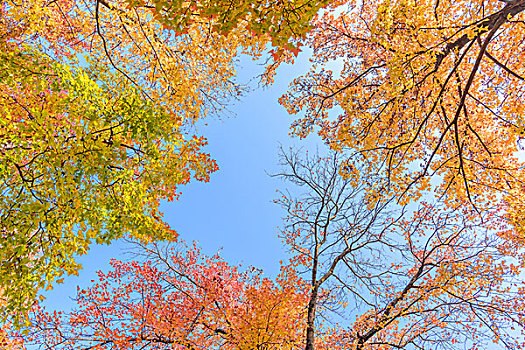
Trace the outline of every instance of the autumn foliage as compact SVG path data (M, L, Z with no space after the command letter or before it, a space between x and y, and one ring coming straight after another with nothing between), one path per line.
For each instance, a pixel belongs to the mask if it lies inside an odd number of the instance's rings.
M444 348L467 345L472 349L486 349L489 344L496 343L507 349L521 348L523 344L525 313L525 285L522 279L524 258L523 251L499 235L508 223L490 212L481 215L470 207L451 208L440 202L423 202L401 205L396 203L397 196L370 196L370 184L380 182L382 175L369 173L364 161L356 171L361 177L358 185L339 173L346 160L336 153L323 157L285 153L282 158L285 168L278 176L301 189L296 198L287 193L278 201L286 211L286 228L281 235L292 254L291 263L299 271L304 271L304 276L311 288L307 304L307 327L304 340L306 349L347 349ZM320 321L318 314L329 320L340 320L335 325Z
M525 77L523 66L525 2L520 0L506 1L428 1L418 2L401 0L367 2L341 1L340 12L328 11L319 16L310 35L308 44L313 50L311 71L295 81L288 93L280 101L292 114L301 114L293 125L294 133L304 136L316 128L332 148L362 155L369 160L373 171L384 171L389 174L384 183L375 187L402 194L402 202L417 200L427 188L434 186L437 194L451 206L470 205L481 211L493 207L498 201L504 208L507 219L513 223L513 229L505 233L506 237L522 244L525 233L523 227L523 163L515 154L522 141L525 126L523 121ZM335 65L341 66L340 72L332 72Z
M57 349L315 349L453 348L467 344L472 349L486 349L491 343L510 350L523 347L525 312L525 286L522 280L524 255L515 246L498 235L507 223L489 213L482 217L469 207L451 209L442 203L419 202L413 209L398 204L391 198L369 196L367 180L377 179L378 175L362 173L362 185L355 186L338 172L344 161L336 152L326 157L306 156L292 153L283 155L283 172L276 175L301 188L296 197L285 195L278 201L287 212L282 238L292 255L274 281L262 277L260 271L250 268L243 271L224 262L219 256L205 257L196 246L186 247L178 242L173 248L162 246L139 246L140 261L123 262L112 261L113 270L99 275L90 288L77 291L78 309L68 314L36 310L24 341L28 344Z
M17 349L26 344L48 349L375 349L486 348L492 343L507 349L524 348L525 288L523 281L525 230L524 161L520 156L525 130L525 65L525 0L403 0L391 1L317 0L276 1L142 0L18 0L0 2L0 299L0 348ZM160 201L178 199L180 186L194 180L206 182L218 166L204 150L206 139L188 128L199 119L222 112L229 100L242 95L244 86L236 82L236 61L241 54L267 58L263 82L272 83L277 66L292 61L305 46L311 51L311 70L294 81L280 102L295 118L291 133L301 137L317 131L330 149L323 157L290 152L282 154L283 171L275 175L295 188L277 200L287 214L281 236L291 255L275 279L265 278L259 270L231 266L218 256L205 257L197 247L176 243L177 233L162 220ZM94 242L107 243L122 237L132 237L142 258L136 261L112 261L112 271L100 274L91 287L77 292L78 310L68 313L46 311L39 306L38 294L81 268L75 260Z
M0 229L0 289L4 291L7 304L0 314L3 319L8 312L28 310L40 289L48 288L65 273L77 274L80 267L75 261L75 256L86 253L92 242L107 243L126 234L145 241L156 239L174 240L177 234L162 221L158 208L161 199L177 199L179 186L194 179L206 182L218 166L202 149L206 142L205 138L188 133L188 125L209 114L218 113L228 99L239 95L243 88L235 82L234 59L240 50L257 56L260 50L258 37L241 35L242 27L223 35L207 30L213 23L204 19L188 26L184 33L165 29L147 7L129 7L126 2L38 1L2 2L0 9L0 62L1 66L0 107L3 115L0 125L1 224Z
M113 270L106 274L100 272L97 282L87 290L79 290L77 300L79 309L68 315L40 312L36 314L28 341L47 346L54 349L147 349L259 349L295 349L301 342L301 321L304 315L303 305L305 298L301 281L291 270L283 269L276 283L262 277L260 272L253 269L241 272L238 268L227 264L219 256L205 257L195 245L184 250L180 249L183 244L177 243L178 248L160 248L156 246L146 251L148 261L126 263L112 260Z

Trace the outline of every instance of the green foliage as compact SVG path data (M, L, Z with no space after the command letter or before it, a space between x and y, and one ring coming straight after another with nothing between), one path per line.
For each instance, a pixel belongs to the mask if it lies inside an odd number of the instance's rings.
M188 182L192 176L206 180L209 172L216 169L215 164L198 151L205 141L195 138L186 140L180 130L180 124L160 108L144 98L132 87L109 73L104 76L106 83L96 80L83 70L49 62L35 54L29 58L26 53L3 53L1 57L3 92L0 96L0 107L4 116L0 126L0 188L2 199L0 203L1 221L0 258L3 262L0 268L0 287L8 301L1 317L13 312L22 312L33 304L39 289L50 288L53 281L64 273L77 274L80 267L74 257L86 253L91 242L106 243L128 234L143 240L157 239L173 240L177 235L161 221L157 209L160 198L175 199L177 186ZM111 89L111 82L119 84L119 89Z
M185 33L189 26L204 19L213 19L213 29L220 33L225 34L240 26L245 26L256 36L269 35L274 46L294 50L298 48L297 40L303 38L311 28L310 23L320 9L334 2L325 0L300 0L296 1L282 0L277 1L259 0L242 0L233 2L228 0L207 0L203 1L197 0L184 1L180 0L153 0L151 4L140 0L129 0L129 4L134 7L147 6L154 6L156 14L161 22L167 27L172 28L179 32Z

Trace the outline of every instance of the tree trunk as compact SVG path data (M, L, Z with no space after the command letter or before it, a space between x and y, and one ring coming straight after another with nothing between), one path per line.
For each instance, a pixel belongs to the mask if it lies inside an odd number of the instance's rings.
M314 285L311 295L310 300L308 305L307 324L306 345L305 350L315 350L315 327L314 329L315 320L316 306L318 294L318 287Z

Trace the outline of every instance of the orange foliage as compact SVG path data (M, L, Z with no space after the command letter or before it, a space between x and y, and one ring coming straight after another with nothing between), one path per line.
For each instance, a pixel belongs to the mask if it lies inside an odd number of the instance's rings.
M234 349L295 349L301 342L304 295L301 291L301 281L292 271L283 270L277 283L261 277L257 271L240 272L237 268L227 264L217 256L206 257L194 246L184 251L154 247L148 251L149 259L145 263L112 261L113 271L106 274L99 272L99 280L89 289L79 290L77 299L79 310L67 315L56 312L52 314L41 311L36 314L27 339L29 343L43 344L54 349L134 349L138 348L165 349L211 349L215 348Z
M295 134L304 136L316 128L332 148L362 155L371 163L371 171L385 171L388 175L378 189L402 194L400 203L418 199L426 189L432 188L452 206L470 205L481 211L495 207L495 203L501 203L513 228L503 235L521 245L525 238L524 183L523 161L518 159L517 152L524 135L525 87L525 72L523 63L525 4L523 0L500 1L494 0L436 0L414 1L410 0L359 2L349 0L340 2L342 6L336 11L327 11L319 17L307 43L314 50L311 71L296 80L281 101L290 113L303 113L293 126ZM335 67L341 67L341 72L333 73Z

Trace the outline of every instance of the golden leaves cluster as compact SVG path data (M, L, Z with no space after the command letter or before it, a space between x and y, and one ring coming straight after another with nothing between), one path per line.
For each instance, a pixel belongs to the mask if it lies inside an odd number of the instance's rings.
M418 2L401 0L356 4L349 2L339 13L328 12L319 18L308 42L314 51L312 70L294 82L289 92L280 100L290 113L304 112L294 124L295 133L304 136L318 126L319 132L334 149L345 149L365 157L376 170L385 171L389 176L384 187L400 194L402 203L419 198L424 191L433 190L452 205L466 204L479 211L492 208L498 203L506 209L508 219L514 223L514 238L523 237L523 161L518 158L518 152L523 136L523 121L525 82L523 66L524 34L523 22L525 5L522 1L428 1ZM337 74L330 70L335 65L343 66Z

